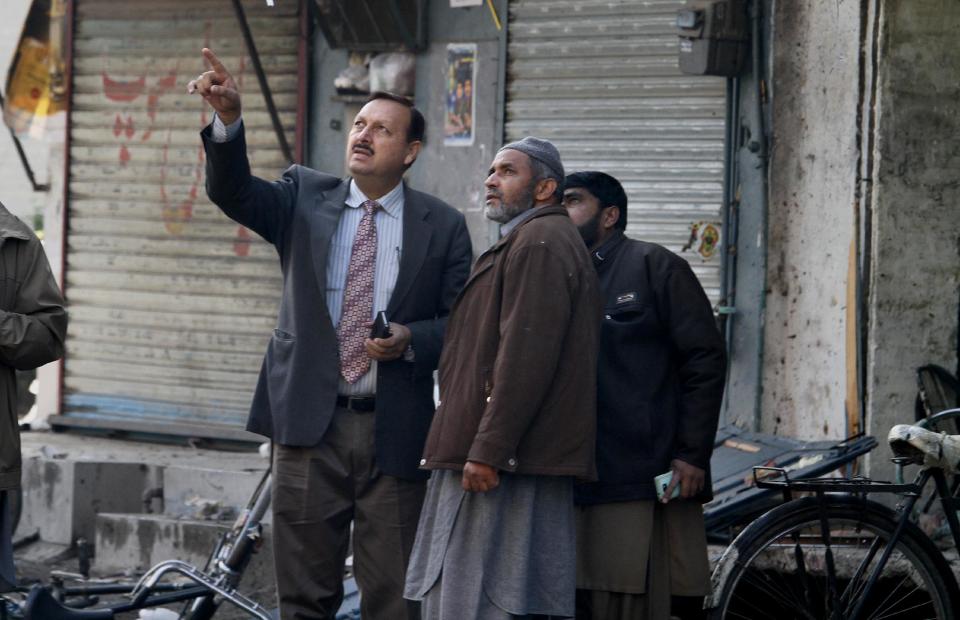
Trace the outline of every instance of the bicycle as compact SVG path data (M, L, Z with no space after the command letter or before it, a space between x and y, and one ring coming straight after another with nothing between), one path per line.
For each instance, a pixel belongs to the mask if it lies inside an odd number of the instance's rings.
M888 436L897 469L896 482L880 482L863 478L845 479L816 478L792 480L783 469L759 467L753 470L757 487L781 490L785 501L745 527L722 555L712 575L713 592L704 605L713 619L848 620L897 618L950 620L960 616L960 590L946 557L914 522L916 504L931 482L943 508L955 547L960 548L960 524L956 515L960 507L956 484L948 485L948 477L960 471L960 435L939 434L926 428L960 416L960 409L950 409L913 425L895 425ZM867 497L878 494L902 496L895 510ZM922 466L912 483L903 483L903 467L914 463Z
M224 602L230 603L251 617L260 620L275 620L273 613L237 590L243 574L262 538L262 520L270 504L272 493L272 476L269 468L264 474L245 508L229 531L222 534L202 569L180 560L167 560L154 565L135 583L65 585L59 580L48 586L36 585L28 590L26 600L15 607L22 618L29 620L113 620L118 614L176 604L183 604L178 617L183 620L210 620ZM121 595L121 602L97 607L100 596ZM161 579L170 574L180 575L184 581L162 583ZM4 597L0 596L0 614L5 618L8 612L4 602ZM67 601L77 601L68 606Z

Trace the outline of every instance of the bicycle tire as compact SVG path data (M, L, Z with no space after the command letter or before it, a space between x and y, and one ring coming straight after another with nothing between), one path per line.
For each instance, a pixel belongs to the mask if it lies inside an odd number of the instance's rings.
M862 589L885 544L893 535L900 515L883 505L864 499L828 496L822 499L807 497L788 502L768 512L744 529L724 554L714 572L710 614L711 620L761 620L765 618L780 620L848 620L859 601L864 600L859 618L935 618L939 620L956 620L960 595L949 564L925 534L911 522L907 522L879 580L865 598ZM825 514L831 536L834 563L831 567L822 539L821 514ZM870 548L877 540L881 541L880 550L871 556ZM834 577L832 591L828 576L832 570Z

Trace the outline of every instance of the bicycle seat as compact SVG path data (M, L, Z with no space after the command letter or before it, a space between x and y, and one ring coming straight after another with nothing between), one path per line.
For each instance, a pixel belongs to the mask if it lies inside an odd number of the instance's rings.
M909 458L918 464L940 468L950 473L957 473L960 469L960 435L949 435L928 430L918 426L901 424L892 427L888 435L888 442L895 455Z
M114 620L115 616L112 610L108 609L92 610L80 610L67 607L54 598L47 588L40 586L33 586L24 605L24 620Z

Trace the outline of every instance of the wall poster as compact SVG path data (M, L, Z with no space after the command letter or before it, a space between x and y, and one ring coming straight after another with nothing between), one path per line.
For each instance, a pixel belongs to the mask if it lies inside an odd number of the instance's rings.
M447 49L447 60L444 141L445 146L468 146L473 144L475 137L474 114L476 95L475 89L477 44L465 43L467 44L448 44Z

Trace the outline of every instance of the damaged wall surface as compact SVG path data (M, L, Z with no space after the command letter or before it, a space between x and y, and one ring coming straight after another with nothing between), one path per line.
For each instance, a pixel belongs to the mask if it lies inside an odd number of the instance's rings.
M867 432L883 438L891 425L912 420L916 367L935 362L955 372L957 364L958 296L960 284L960 179L960 79L960 48L956 44L956 33L960 27L960 4L941 0L890 0L882 1L874 185L871 280L869 302ZM892 471L884 441L871 460L872 476L885 475Z
M805 0L775 3L773 18L772 116L765 338L762 378L762 431L806 439L838 438L846 435L844 408L846 363L844 342L849 258L854 234L854 197L857 157L856 121L860 15L858 3Z

